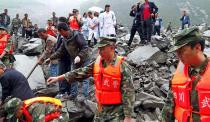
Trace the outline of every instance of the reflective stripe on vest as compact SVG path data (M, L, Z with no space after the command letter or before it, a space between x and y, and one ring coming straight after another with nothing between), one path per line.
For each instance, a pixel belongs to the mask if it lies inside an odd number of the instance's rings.
M0 54L2 54L7 44L7 41L8 37L12 37L11 36L7 34L8 35L4 35L1 39L0 37ZM13 52L13 43L12 46L11 50L7 53L5 54L12 54Z
M200 114L201 118L201 122L205 122L210 121L210 81L209 83L210 77L210 61L208 64L205 72L202 75L198 76L202 78L198 81L196 88L197 92L198 90L199 106L199 112L195 112L191 110L193 109L192 106L190 104L190 93L191 87L190 89L189 84L196 78L190 79L188 73L188 66L183 64L184 63L179 62L179 64L172 80L172 83L171 83L174 96L175 104L176 102L175 113L175 118L181 122L187 122L189 117L190 117L192 121L192 112L195 113Z
M122 99L120 89L121 78L121 74L120 70L121 62L125 60L123 59L125 58L117 56L117 58L114 66L112 65L110 65L105 68L102 67L101 58L101 56L99 55L96 60L96 61L94 65L94 70L93 68L94 73L95 87L96 85L95 95L96 99L99 104L120 104Z
M62 104L60 100L54 98L48 97L34 97L36 98L32 98L24 101L24 106L25 110L23 111L26 116L28 119L27 121L30 122L32 122L31 115L27 112L29 111L27 111L30 106L35 103L39 102L43 102L44 104L49 103L53 104L56 108L54 109L56 109L54 113L51 113L47 115L45 115L45 122L47 122L51 120L60 116L60 111L57 111L60 106L62 109Z

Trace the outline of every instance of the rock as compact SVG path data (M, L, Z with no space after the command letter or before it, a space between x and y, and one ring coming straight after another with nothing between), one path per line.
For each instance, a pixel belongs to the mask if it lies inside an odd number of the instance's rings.
M34 95L37 96L42 96L55 97L57 95L58 91L58 87L54 86L56 87L38 87L34 89L33 90Z
M115 49L119 56L124 56L126 54L125 50L121 47L118 47Z
M76 121L83 117L84 115L84 110L79 108L77 104L76 105L75 101L71 101L70 100L66 101L63 101L62 103L64 108L68 108L67 109L69 113L70 122L71 121Z
M146 45L148 46L139 47L129 54L128 55L127 57L132 60L135 64L140 64L142 61L147 60L150 58L151 58L152 55L159 51L159 49L155 47L150 46L152 45Z
M142 103L143 109L147 110L145 109L154 109L158 108L162 109L165 103L162 101L150 100L146 100Z
M157 64L162 64L166 63L167 58L167 54L163 52L159 51L155 53L146 61L151 62L155 61Z
M37 63L38 59L37 57L31 56L30 57L25 55L15 55L16 60L14 64L14 69L18 70L19 71L27 77L27 76L35 64ZM46 86L45 83L44 75L41 67L39 66L37 66L33 73L31 75L28 80L30 87L33 89L39 86Z
M41 39L38 38L34 38L32 39L28 42L31 42L23 45L22 44L21 50L22 48L23 53L30 56L31 55L37 55L41 53L42 51L42 43Z
M155 83L151 82L148 84L144 84L144 90L149 90L155 85L153 84Z
M198 27L201 33L207 30L208 28L207 23L204 23L199 26Z
M125 36L120 38L121 40L128 41L130 38L130 34L128 34Z
M151 63L153 67L158 68L159 66L157 62L156 61L152 61Z
M96 109L97 104L96 103L89 100L85 100L84 102L87 107L94 113L96 112L97 108Z
M208 30L204 32L203 35L205 37L206 37L210 38L210 30Z
M210 45L210 42L207 40L205 40L205 44L207 48L208 47L209 49Z
M153 40L158 41L162 41L163 39L163 37L161 36L155 35L151 37L152 40L155 41Z
M168 67L162 67L158 69L160 70L158 71L163 72L167 72L168 71Z
M210 48L205 48L204 52L209 58L210 54Z
M143 91L138 94L136 94L136 101L140 101L151 100L158 101L162 101L162 99L158 97L151 95Z
M169 88L169 84L163 84L160 88L160 89L166 96L168 94Z
M160 97L163 96L161 97L166 97L157 86L155 86L151 89L150 90L154 92L156 96Z

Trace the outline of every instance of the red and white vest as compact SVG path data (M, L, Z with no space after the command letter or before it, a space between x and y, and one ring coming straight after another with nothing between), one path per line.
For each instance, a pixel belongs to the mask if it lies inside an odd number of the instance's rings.
M55 31L55 27L53 26L47 26L46 29L46 33L55 37L56 36Z
M99 104L118 104L122 103L121 98L122 100L121 91L120 93L121 76L120 67L123 60L124 62L124 58L122 57L117 56L117 58L115 62L115 65L110 65L105 68L102 67L102 65L101 60L102 60L100 55L99 55L96 60L93 71L94 75L95 85L96 86L95 95L96 99Z
M0 54L2 54L7 44L7 39L12 37L8 34L4 35L3 36L3 37L0 38ZM13 43L12 46L11 50L7 53L5 54L12 54L13 52ZM2 35L1 35L1 36L2 36Z
M199 111L192 111L193 107L190 104L190 91L191 93L190 83L197 77L193 77L192 79L189 78L188 71L188 66L183 64L182 62L179 62L179 64L176 71L174 76L172 80L172 88L174 96L175 104L176 104L175 109L175 118L180 122L188 122L189 117L191 122L192 120L193 122L192 116L192 112L199 114L200 114L201 119L200 117L201 122L210 122L210 61L208 64L205 72L198 77L202 77L201 78L198 82L196 88L197 92L198 90L199 106Z
M28 120L22 122L32 122L32 120L31 116L28 111L29 107L33 104L39 102L43 102L44 104L49 103L53 104L55 107L55 112L53 113L51 113L47 115L45 115L45 122L49 122L51 120L60 116L60 112L62 111L58 111L57 112L58 108L62 108L62 104L60 100L54 98L48 97L34 97L36 98L32 98L24 101L24 108L23 113L26 115L27 119Z
M81 28L80 28L78 23L75 17L74 16L70 18L70 22L68 23L70 23L69 27L74 30L79 30L81 33Z

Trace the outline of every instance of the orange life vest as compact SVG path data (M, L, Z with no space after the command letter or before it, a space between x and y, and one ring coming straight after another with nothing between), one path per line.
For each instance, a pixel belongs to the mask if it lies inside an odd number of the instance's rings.
M95 95L96 99L99 104L118 104L122 103L121 98L122 100L120 89L121 78L121 74L120 70L121 62L125 60L123 59L125 58L117 56L117 58L115 64L116 65L110 65L105 68L102 67L102 65L101 60L102 60L100 55L99 55L96 60L93 71L94 73L95 87L96 85Z
M0 54L2 54L7 44L7 39L12 37L8 34L2 36L1 34L2 37L0 39ZM13 45L12 43L12 47L10 51L5 54L12 54L13 52Z
M46 103L50 103L54 105L55 107L55 112L53 113L51 113L47 115L45 115L45 122L47 122L51 120L60 116L60 112L62 111L58 111L57 112L58 108L62 108L62 104L60 100L54 98L48 97L34 97L36 98L32 98L24 101L24 108L23 112L26 116L27 117L27 121L23 121L26 122L32 122L32 120L31 116L28 111L29 107L33 104L39 102L43 102L45 105L46 107Z
M201 122L209 122L210 120L210 81L209 83L210 77L210 61L208 64L205 72L202 75L198 76L202 78L197 82L196 90L198 91L199 105L199 111L192 111L193 107L190 104L190 93L192 89L190 86L192 85L191 83L198 77L194 77L191 79L189 78L188 71L188 66L183 64L182 62L179 62L179 64L176 71L174 76L172 80L172 88L174 96L175 104L176 104L175 109L175 118L180 122L188 122L189 117L191 122L192 121L193 121L192 117L192 113L195 113L200 114L200 118Z
M81 33L81 28L80 28L78 23L75 17L73 16L74 17L70 18L70 23L69 27L74 30L79 30Z
M47 26L46 29L46 33L55 37L56 36L55 31L55 27L53 26Z

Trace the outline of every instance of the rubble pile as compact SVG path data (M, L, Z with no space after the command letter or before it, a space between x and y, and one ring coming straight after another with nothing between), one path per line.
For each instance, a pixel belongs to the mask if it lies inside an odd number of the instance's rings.
M126 44L130 36L129 32L129 28L118 25L117 34L117 41L115 50L118 55L124 56L126 61L130 66L132 70L133 74L133 78L136 95L135 107L134 110L136 114L134 117L137 122L152 121L156 121L165 103L165 99L166 99L169 88L169 83L176 69L178 63L178 59L174 53L167 53L172 44L172 35L178 31L178 29L171 34L167 33L163 29L161 32L161 36L153 36L150 44L143 46L139 44L140 40L139 36L135 34L134 40L129 48ZM96 102L94 97L95 91L94 81L92 77L91 79L89 91L89 98L85 100L82 100L78 98L74 101L64 98L61 99L63 106L67 108L69 112L70 117L72 122L79 121L83 121L87 122L92 120L96 109ZM39 56L40 52L40 41L34 39L28 42L30 43L23 44L21 49L24 54L29 55L34 55ZM53 88L45 88L36 88L34 91L38 96L48 95L46 96L55 96L57 91ZM207 24L202 24L198 26L204 36L202 36L206 39L210 38L209 32ZM92 56L91 62L95 60L98 53L98 50L95 48L91 48ZM205 51L207 55L210 51L208 47L210 46L208 40L206 44L207 48ZM45 74L45 80L47 78ZM44 81L40 81L41 84Z

